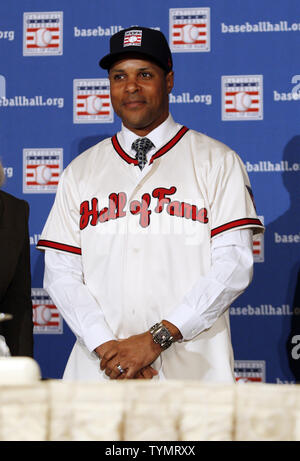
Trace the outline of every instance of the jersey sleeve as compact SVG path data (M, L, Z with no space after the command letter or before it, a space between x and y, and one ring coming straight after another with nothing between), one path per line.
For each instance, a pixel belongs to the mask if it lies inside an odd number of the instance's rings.
M234 151L224 153L221 161L213 168L209 178L209 198L211 214L211 236L212 238L222 233L237 229L252 228L254 234L263 233L264 227L257 215L255 203L248 175L241 159Z
M42 250L51 249L68 253L81 255L81 245L79 225L79 206L80 202L75 182L72 176L72 172L67 168L63 173L60 179L54 203L47 220L36 248Z

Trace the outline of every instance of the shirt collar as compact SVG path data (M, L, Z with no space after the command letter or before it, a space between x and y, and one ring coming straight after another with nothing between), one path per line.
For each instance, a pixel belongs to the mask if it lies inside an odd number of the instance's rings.
M151 140L155 147L155 150L157 150L165 144L177 133L181 126L174 121L172 116L173 115L169 114L168 118L161 124L149 133L148 133L146 137ZM129 153L132 152L131 147L132 143L140 136L138 136L127 128L122 124L121 131L117 135L120 144L125 151Z

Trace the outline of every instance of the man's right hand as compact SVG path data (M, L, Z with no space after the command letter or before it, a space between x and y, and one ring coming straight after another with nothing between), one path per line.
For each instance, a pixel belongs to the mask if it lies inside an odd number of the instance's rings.
M114 340L111 340L104 343L99 346L94 350L100 359L102 359L102 358L106 352L110 350L113 345L118 341Z

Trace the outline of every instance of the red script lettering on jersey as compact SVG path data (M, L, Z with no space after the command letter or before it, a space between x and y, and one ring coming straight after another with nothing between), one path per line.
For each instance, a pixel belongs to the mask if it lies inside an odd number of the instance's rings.
M90 201L86 200L81 203L80 208L80 230L85 229L89 224L94 226L98 223L104 223L110 220L120 218L126 216L126 211L127 197L125 192L110 193L108 207L104 207L99 212L98 207L98 199L94 197ZM174 186L169 188L157 187L152 192L152 197L158 200L153 211L156 213L161 213L165 210L170 216L182 217L203 223L208 223L207 208L198 208L196 205L181 201L175 200L173 202L169 196L175 194L178 189ZM150 225L150 216L152 212L150 208L151 200L151 195L148 193L144 193L140 200L134 200L129 203L129 212L134 215L139 213L140 217L139 223L144 229Z

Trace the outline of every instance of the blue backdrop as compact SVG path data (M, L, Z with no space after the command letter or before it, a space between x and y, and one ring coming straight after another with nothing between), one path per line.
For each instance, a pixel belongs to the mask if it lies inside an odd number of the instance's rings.
M253 188L258 214L266 225L265 235L254 246L255 272L252 284L231 308L232 336L236 362L236 374L239 379L280 383L300 382L300 136L299 132L300 100L300 71L299 62L300 28L300 0L237 0L217 1L172 0L145 2L135 0L121 1L89 0L85 2L77 0L14 0L0 3L0 154L6 175L4 190L30 203L30 229L33 311L35 326L35 356L45 378L60 378L75 338L43 289L43 254L34 249L53 202L60 173L75 156L100 140L116 133L120 127L120 121L111 111L107 73L98 66L98 61L108 50L110 36L122 28L137 24L160 29L167 36L174 56L175 86L170 97L170 108L175 120L224 142L237 151L245 163Z

